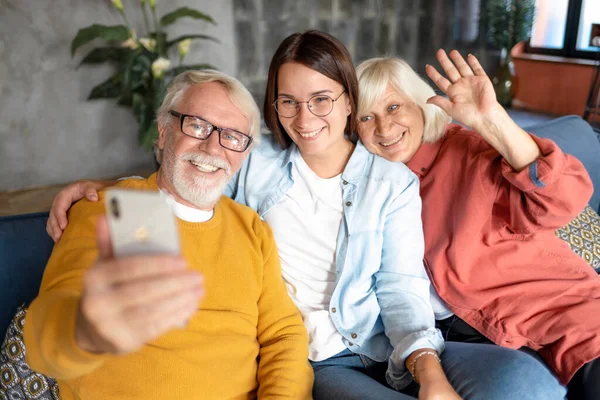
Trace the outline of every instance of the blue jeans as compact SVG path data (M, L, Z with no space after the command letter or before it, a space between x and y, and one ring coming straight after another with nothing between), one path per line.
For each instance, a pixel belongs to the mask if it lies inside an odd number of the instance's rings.
M567 391L554 376L535 352L529 349L513 350L491 344L446 342L446 349L442 355L442 366L450 383L462 398L467 399L504 400L509 399L530 400L543 400L564 399ZM315 375L313 394L315 400L324 399L365 399L392 400L417 398L418 388L416 384L410 386L401 393L389 387L384 380L387 363L374 362L366 357L345 350L337 355L321 362L311 362Z
M567 397L570 400L596 400L600 399L600 358L587 363L579 370L568 384ZM492 342L478 332L461 319L455 316L453 316L444 320L436 321L436 327L440 329L446 341L453 341L467 343L485 343L492 344Z

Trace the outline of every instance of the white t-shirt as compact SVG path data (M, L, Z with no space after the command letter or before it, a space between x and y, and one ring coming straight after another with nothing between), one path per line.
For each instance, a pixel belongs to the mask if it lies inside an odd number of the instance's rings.
M194 223L205 222L211 219L214 214L214 210L206 211L190 207L180 203L176 202L174 198L167 193L166 191L160 190L160 193L165 196L166 200L177 217L187 222Z
M340 352L346 348L342 341L342 337L333 324L329 312L329 304L336 285L335 255L338 233L343 214L341 180L341 175L328 179L323 179L317 176L299 156L299 161L293 165L292 174L295 183L278 204L273 207L265 216L265 220L272 228L281 261L282 275L287 285L289 294L299 310L302 316L309 335L309 359L313 361L322 361Z

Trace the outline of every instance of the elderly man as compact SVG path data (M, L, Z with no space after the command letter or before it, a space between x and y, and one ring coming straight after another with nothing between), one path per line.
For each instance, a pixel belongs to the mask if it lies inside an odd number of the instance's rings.
M220 195L230 177L238 171L253 142L258 141L260 113L250 94L237 80L215 71L181 73L172 83L158 113L159 146L163 151L163 164L158 172L146 180L132 179L119 182L118 187L168 192L174 197L183 256L139 256L115 259L112 254L102 202L80 202L71 208L69 225L54 250L45 272L39 296L31 305L26 318L24 334L28 362L33 370L58 378L61 398L102 399L242 399L260 397L309 398L312 390L312 371L307 360L308 339L301 317L288 296L281 274L278 255L271 231L255 212Z

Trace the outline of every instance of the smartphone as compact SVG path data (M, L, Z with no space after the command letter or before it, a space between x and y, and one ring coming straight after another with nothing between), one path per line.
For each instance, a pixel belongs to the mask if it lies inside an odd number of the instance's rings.
M105 199L105 204L108 223L114 255L120 257L136 255L169 254L176 255L180 254L180 248L178 230L176 219L171 206L173 200L167 195L157 192L126 189L107 189Z

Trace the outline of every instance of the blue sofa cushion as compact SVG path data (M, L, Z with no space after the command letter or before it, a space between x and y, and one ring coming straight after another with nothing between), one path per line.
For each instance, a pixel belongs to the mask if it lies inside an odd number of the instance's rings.
M28 304L37 296L45 267L53 248L54 243L47 233L45 228L49 213L36 213L23 215L0 217L0 258L1 279L0 300L0 332L3 336L18 307L23 303Z
M591 178L595 189L589 204L594 210L599 211L600 203L600 190L596 190L600 187L600 143L597 136L592 128L586 121L579 117L574 115L562 117L540 124L525 128L529 132L537 136L551 139L560 147L563 152L574 156L582 162Z

